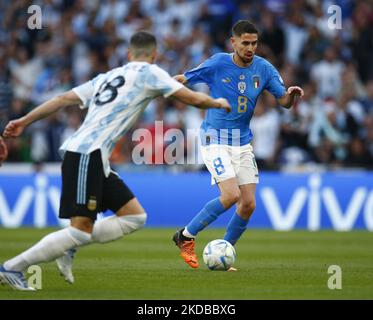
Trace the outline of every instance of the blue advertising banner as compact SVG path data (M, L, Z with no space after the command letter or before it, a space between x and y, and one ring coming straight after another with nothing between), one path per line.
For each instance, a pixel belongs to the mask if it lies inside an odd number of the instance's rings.
M365 229L373 231L373 172L352 172L345 173L301 174L277 173L261 173L256 196L257 206L250 222L250 227L259 228L268 228L278 230L307 229L313 231L324 229L344 231L355 229ZM132 190L148 213L147 226L162 227L182 227L210 200L219 195L217 187L210 185L210 177L208 173L180 173L176 174L153 172L134 173L122 172L121 176ZM16 174L1 173L0 178L0 226L11 228L22 226L43 227L49 226L66 225L68 221L58 219L60 191L60 176L51 174ZM211 225L217 227L225 227L234 211L233 207Z

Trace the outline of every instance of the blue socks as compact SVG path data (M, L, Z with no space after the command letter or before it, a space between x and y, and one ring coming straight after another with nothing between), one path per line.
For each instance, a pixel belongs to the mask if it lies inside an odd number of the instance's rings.
M219 215L226 211L219 198L219 197L214 199L207 203L204 207L192 220L186 227L187 230L191 235L196 236L197 234L211 223L216 220Z
M235 245L235 244L245 230L248 223L249 219L246 220L241 217L236 213L232 216L232 217L228 225L226 233L223 239L229 242L233 245Z
M191 236L195 237L199 232L205 228L211 223L217 219L219 215L226 211L226 210L220 201L219 197L214 199L207 203L204 207L192 220L186 227L184 233L183 231L184 236L190 237ZM241 236L246 229L249 219L245 220L236 213L232 217L228 225L226 233L223 239L234 245Z

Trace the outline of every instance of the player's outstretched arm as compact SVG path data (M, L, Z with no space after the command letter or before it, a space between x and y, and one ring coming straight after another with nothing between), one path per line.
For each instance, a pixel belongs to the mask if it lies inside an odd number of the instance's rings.
M231 111L231 107L229 103L226 99L222 98L214 99L208 95L201 92L196 92L184 87L179 90L175 92L172 96L179 100L183 102L197 107L201 109L218 108L222 108L229 112Z
M71 90L51 99L35 108L25 116L15 120L10 121L6 126L2 135L6 138L18 137L23 131L27 126L36 121L46 117L56 112L62 108L68 106L76 104L81 104L82 102L78 95L73 91Z
M281 106L285 108L289 108L293 105L295 101L298 97L302 98L304 94L303 89L297 86L292 86L288 88L286 94L282 97L277 100L277 101Z

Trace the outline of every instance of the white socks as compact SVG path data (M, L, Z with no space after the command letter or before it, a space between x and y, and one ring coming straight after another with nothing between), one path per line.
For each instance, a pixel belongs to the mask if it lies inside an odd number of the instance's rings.
M70 227L48 234L32 247L15 257L9 260L4 263L4 269L12 271L22 271L31 265L51 261L63 255L66 250L80 246L91 242L91 236L90 234L70 226Z
M115 215L105 218L96 222L94 226L92 236L92 240L96 242L104 243L115 240L120 238L124 235L129 234L143 227L146 221L147 213L141 213L143 214L138 214L122 216L119 217Z
M129 215L119 217L115 215L108 217L96 222L93 229L92 235L70 226L70 227L48 234L32 247L15 257L9 260L4 263L4 269L11 271L23 271L31 265L51 261L63 255L66 250L92 243L91 241L103 243L115 240L120 238L124 235L129 234L143 227L146 221L146 213Z
M196 236L191 234L187 229L187 227L185 227L182 233L185 237L189 238L193 238L193 240Z

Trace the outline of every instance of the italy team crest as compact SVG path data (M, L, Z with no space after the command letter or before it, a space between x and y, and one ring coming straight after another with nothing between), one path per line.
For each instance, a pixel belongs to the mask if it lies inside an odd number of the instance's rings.
M260 84L260 81L259 76L254 76L252 77L253 81L253 85L255 89L259 88Z
M238 90L242 93L244 93L246 89L246 83L242 81L241 80L238 84Z

